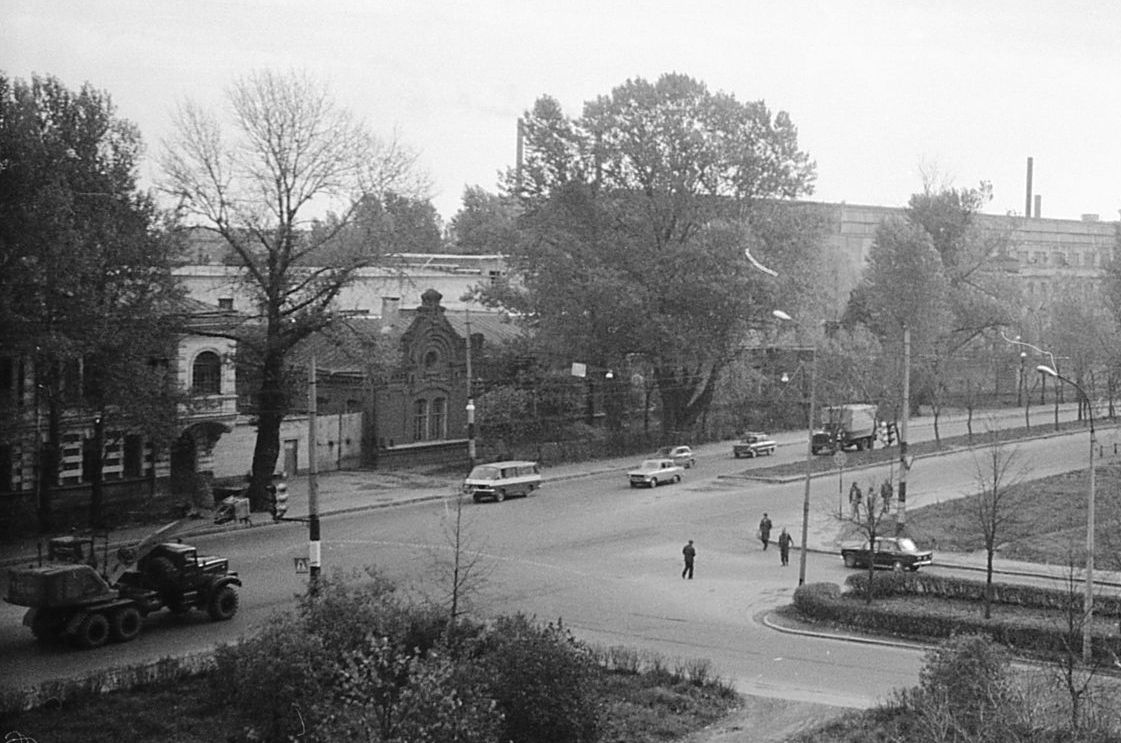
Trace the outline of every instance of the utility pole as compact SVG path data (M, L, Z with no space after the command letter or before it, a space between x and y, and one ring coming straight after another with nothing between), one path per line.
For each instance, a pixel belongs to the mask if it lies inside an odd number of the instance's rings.
M308 480L309 538L309 594L314 595L317 591L321 565L320 525L318 510L317 450L317 370L315 354L313 354L310 361L309 373L308 430L308 446L309 468Z
M808 436L805 469L800 546L798 586L804 585L806 576L807 547L812 471L814 457L813 448L813 434L816 412L815 408L817 375L817 350L816 344L812 350L810 384L810 395L808 415Z
M910 386L909 379L911 362L910 358L911 354L910 331L905 322L903 328L903 357L902 410L901 425L899 435L900 457L900 470L898 494L898 504L896 528L897 534L901 536L905 534L907 476L909 469L907 436L908 432Z
M471 346L472 346L469 308L465 308L466 340L466 364L467 402L466 406L468 447L468 471L472 470L475 466L476 458L475 424L475 405L473 399L473 380ZM521 121L519 118L519 132Z

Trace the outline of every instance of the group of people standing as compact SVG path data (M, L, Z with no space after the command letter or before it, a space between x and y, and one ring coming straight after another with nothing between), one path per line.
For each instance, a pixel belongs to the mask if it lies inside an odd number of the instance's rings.
M682 579L692 579L694 574L694 565L697 551L691 538L682 550L684 561L684 567L681 575ZM777 541L782 566L788 566L790 548L794 540L785 527L783 527ZM764 552L768 549L773 525L767 513L764 513L758 527L757 536L761 541Z

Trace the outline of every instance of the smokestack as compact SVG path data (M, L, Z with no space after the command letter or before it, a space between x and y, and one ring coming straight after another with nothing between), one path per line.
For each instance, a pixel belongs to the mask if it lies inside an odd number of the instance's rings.
M1039 219L1041 216L1041 202L1042 196L1038 194L1034 196L1034 218Z
M1032 214L1032 181L1033 161L1033 157L1028 157L1027 160L1026 187L1026 192L1025 209L1024 216L1030 218Z

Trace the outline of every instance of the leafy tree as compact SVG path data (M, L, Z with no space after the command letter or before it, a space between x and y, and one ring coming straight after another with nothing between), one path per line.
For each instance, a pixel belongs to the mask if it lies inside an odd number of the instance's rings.
M520 210L516 201L510 197L489 193L479 186L465 188L462 200L463 206L451 220L449 229L452 248L458 253L475 255L484 254L495 254L508 255L512 253L517 240L517 218Z
M228 91L234 137L227 141L217 119L188 101L180 106L174 122L175 133L162 152L163 189L180 200L180 211L220 235L236 254L244 280L258 300L259 316L253 319L264 330L241 351L259 370L259 385L255 393L258 430L251 472L250 495L256 507L263 507L265 488L274 470L279 451L279 427L290 406L284 383L286 361L297 344L334 322L333 302L358 269L372 264L390 247L376 242L383 220L358 219L373 204L395 203L395 197L419 197L425 183L417 172L415 155L396 141L379 142L346 110L338 107L324 86L303 75L263 71L239 78ZM313 225L312 212L324 208L339 209ZM313 265L322 253L333 255L331 264Z
M525 117L526 158L519 171L508 175L507 188L523 202L522 232L509 261L522 290L510 283L483 292L491 303L501 303L535 318L539 334L555 353L605 368L621 368L628 357L645 359L659 392L664 433L689 430L710 407L718 378L738 351L747 326L761 324L773 308L774 281L744 258L745 247L763 262L795 244L778 242L770 253L762 231L747 218L756 199L795 197L810 190L815 167L797 147L797 132L786 112L773 115L762 102L742 103L729 94L710 92L702 83L680 74L665 74L654 83L634 78L586 105L579 120L566 118L553 98L541 98Z
M36 410L45 405L47 434L39 453L39 520L43 530L51 528L51 490L57 483L64 412L86 422L94 432L87 442L86 473L92 481L91 517L95 524L102 522L100 476L105 441L125 431L143 433L157 448L174 434L178 400L167 380L167 362L174 348L176 286L171 274L173 248L151 198L137 189L137 166L143 144L134 125L117 117L110 96L87 85L74 92L52 77L33 77L29 83L0 75L0 344L8 365L24 365L36 388ZM0 435L14 435L18 430L16 409L1 414ZM0 406L20 403L0 396Z
M904 220L889 220L878 229L863 282L854 292L846 312L846 324L862 323L874 329L884 343L897 343L904 325L910 329L912 348L912 405L924 400L934 408L937 438L938 415L949 391L948 377L954 358L973 346L985 333L1010 323L1019 300L1014 282L993 266L993 259L1007 251L1008 231L981 230L974 217L991 198L991 188L986 182L973 189L936 188L928 177L923 192L912 196Z
M1068 376L1084 390L1091 401L1098 401L1104 392L1110 391L1115 383L1114 363L1117 359L1117 348L1121 335L1121 327L1100 297L1077 286L1061 287L1051 305L1050 351L1064 359L1063 375ZM1083 401L1080 401L1079 416L1084 414Z

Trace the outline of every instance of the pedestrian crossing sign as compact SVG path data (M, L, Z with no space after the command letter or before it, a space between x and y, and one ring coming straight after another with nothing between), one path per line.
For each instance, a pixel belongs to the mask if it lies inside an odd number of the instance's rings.
M296 574L305 574L309 573L309 558L305 557L298 557L293 559Z

